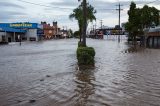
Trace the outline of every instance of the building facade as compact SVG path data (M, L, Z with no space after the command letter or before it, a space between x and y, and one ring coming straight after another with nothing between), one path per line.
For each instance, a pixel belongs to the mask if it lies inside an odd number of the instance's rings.
M50 39L58 37L60 29L61 28L58 28L57 22L53 22L53 25L51 25L46 22L41 22L42 26L43 24L44 38L46 39Z
M149 28L147 33L146 36L146 43L147 47L154 48L160 48L160 26L153 28Z
M43 32L39 33L39 30L42 30L43 27L40 24L36 23L0 23L0 42L18 42L20 40L36 41L38 41L39 37L43 34Z

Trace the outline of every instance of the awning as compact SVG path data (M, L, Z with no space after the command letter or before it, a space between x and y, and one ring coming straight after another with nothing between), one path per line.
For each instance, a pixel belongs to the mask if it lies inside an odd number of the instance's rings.
M0 27L0 31L7 32L14 32L25 33L26 31L27 30L18 29L6 27L2 27L1 29Z

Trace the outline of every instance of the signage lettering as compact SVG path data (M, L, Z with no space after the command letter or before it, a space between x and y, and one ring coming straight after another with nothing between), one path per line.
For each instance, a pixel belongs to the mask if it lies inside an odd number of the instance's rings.
M28 24L22 23L23 24L19 23L21 24L17 23L15 24L10 24L10 27L28 27L26 28L31 27L32 27L32 24Z

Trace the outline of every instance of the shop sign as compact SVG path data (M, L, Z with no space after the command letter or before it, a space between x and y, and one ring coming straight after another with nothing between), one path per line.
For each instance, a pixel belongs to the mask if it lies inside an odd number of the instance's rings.
M29 23L14 23L9 25L11 26L9 27L15 27L22 28L20 27L27 28L32 28L33 25Z

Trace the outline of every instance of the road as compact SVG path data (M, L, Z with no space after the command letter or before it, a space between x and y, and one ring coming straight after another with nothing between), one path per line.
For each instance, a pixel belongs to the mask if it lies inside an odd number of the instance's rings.
M88 46L92 46L96 49L95 63L95 67L93 67L82 69L77 66L76 53L78 39L63 39L61 40L57 40L38 42L26 43L28 42L22 43L21 47L19 44L12 44L0 46L0 106L159 106L160 102L160 76L160 50L156 49L152 49L134 48L126 44L124 40L119 43L115 40L106 39L104 40L91 39L87 39Z

